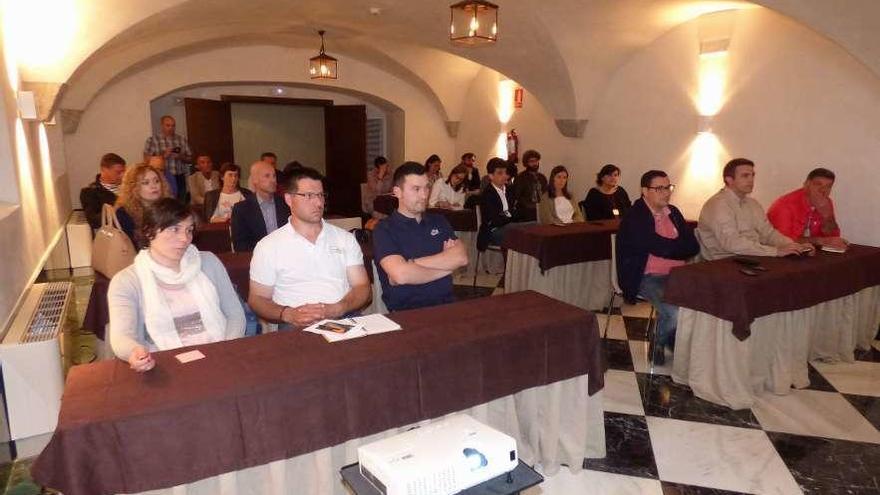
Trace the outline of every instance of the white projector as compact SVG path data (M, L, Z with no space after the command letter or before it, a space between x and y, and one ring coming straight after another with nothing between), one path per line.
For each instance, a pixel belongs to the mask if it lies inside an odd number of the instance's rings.
M513 470L518 464L515 440L509 436L493 429L464 414L459 414L403 433L362 446L357 450L361 474L385 495L451 495Z

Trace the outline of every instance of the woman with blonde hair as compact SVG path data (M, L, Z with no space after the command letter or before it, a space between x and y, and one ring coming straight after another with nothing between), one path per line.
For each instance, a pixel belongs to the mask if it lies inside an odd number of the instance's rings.
M123 230L130 238L134 246L138 250L145 246L145 241L139 233L142 225L145 210L161 198L171 197L170 187L159 171L150 165L142 163L127 169L121 183L119 195L116 202L116 215Z

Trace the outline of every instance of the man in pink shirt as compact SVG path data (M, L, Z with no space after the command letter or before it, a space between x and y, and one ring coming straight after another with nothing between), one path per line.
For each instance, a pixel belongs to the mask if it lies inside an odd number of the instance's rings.
M834 207L830 195L835 179L834 172L824 168L816 168L809 173L803 187L781 196L772 204L767 213L768 219L777 231L799 243L811 243L815 245L837 249L846 249L848 242L840 236L840 230L835 218Z
M700 248L692 227L687 224L680 211L669 203L674 188L665 172L657 170L651 170L642 175L641 184L642 195L622 218L617 236L616 253L618 280L625 300L631 303L639 296L649 300L657 311L657 319L655 345L650 354L654 364L665 364L664 348L672 345L677 321L677 307L663 302L663 295L667 278L671 269L684 263L699 252Z

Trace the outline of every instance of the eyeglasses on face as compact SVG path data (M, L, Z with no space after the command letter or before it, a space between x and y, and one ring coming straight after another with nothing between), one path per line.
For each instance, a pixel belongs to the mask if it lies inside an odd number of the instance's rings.
M303 193L299 192L294 192L293 195L298 196L310 201L316 199L323 201L327 199L329 193L319 193L307 192Z
M673 183L669 185L665 186L660 186L646 187L647 189L656 191L657 192L663 192L667 191L672 192L674 191L676 187Z

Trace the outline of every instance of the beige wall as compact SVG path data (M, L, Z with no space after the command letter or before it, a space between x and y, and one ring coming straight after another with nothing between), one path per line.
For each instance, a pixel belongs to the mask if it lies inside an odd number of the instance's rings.
M456 142L456 153L477 152L482 170L499 132L514 127L521 136L521 149L535 147L543 153L542 169L546 174L557 162L568 166L572 176L572 193L581 198L594 181L596 172L604 163L615 163L623 169L622 184L634 199L639 195L638 181L641 174L652 167L666 170L680 187L672 199L691 218L696 218L704 200L722 186L720 167L733 156L745 156L757 162L757 185L753 196L767 207L778 196L801 185L807 172L818 165L833 169L838 176L833 195L844 235L860 243L880 246L880 186L877 161L880 150L876 129L880 128L880 80L836 44L765 8L737 12L727 57L726 99L711 127L720 145L703 159L693 160L698 122L696 96L699 83L699 31L696 21L680 25L634 56L616 72L595 106L583 139L564 138L557 132L553 120L527 92L523 109L516 111L507 126L500 125L495 108L498 76L484 70L470 87L461 132Z
M563 164L570 168L576 164L571 153L572 148L581 141L564 137L558 132L553 119L533 95L525 92L523 107L514 111L506 124L500 120L505 113L503 106L511 107L513 95L500 89L503 76L493 70L484 68L478 73L470 87L456 145L456 159L451 161L453 166L458 162L457 158L468 151L477 154L477 163L482 175L486 173L486 162L495 155L506 159L506 155L498 155L497 144L502 133L506 134L510 129L515 129L519 137L520 158L525 149L535 148L542 154L541 167L546 174L554 165Z
M3 50L0 43L0 112L4 124L0 127L0 211L0 255L3 265L0 275L0 333L4 330L23 291L39 272L44 260L44 255L57 239L70 210L66 171L63 156L59 149L60 133L58 126L43 126L33 122L23 122L17 118L15 90L7 73ZM17 82L17 74L11 74L12 80Z
M316 106L270 105L262 104L240 104L236 103L231 105L233 138L236 163L247 165L256 160L263 151L270 150L278 156L280 169L289 161L295 160L324 172L325 167L324 107Z
M150 131L150 100L177 89L200 83L252 81L286 83L312 83L303 65L295 62L309 58L309 51L270 46L247 46L206 51L171 59L121 78L101 91L83 113L77 133L66 135L64 145L70 176L71 188L78 190L95 172L100 156L108 151L117 152L130 161L139 161L145 140ZM353 59L340 57L340 80L322 86L350 89L391 102L405 112L406 125L403 134L405 158L422 161L432 153L451 155L455 143L446 133L444 122L437 109L419 90L392 75ZM78 206L78 197L72 197L73 204ZM267 65L266 60L276 61Z
M731 157L744 156L756 161L757 180L754 195L766 208L778 196L801 185L808 171L820 165L834 170L838 177L833 194L844 235L857 242L880 245L880 187L877 162L880 150L876 129L880 128L880 80L831 41L767 9L756 9L737 12L729 50L726 100L713 122L713 131L721 145L716 157L691 163L697 124L694 96L698 82L697 23L688 23L662 37L619 70L595 111L582 149L588 158L587 170L592 171L606 161L618 162L625 172L624 183L628 190L635 193L639 174L651 167L665 168L682 187L673 200L684 207L685 214L695 218L703 201L722 186L720 167Z

